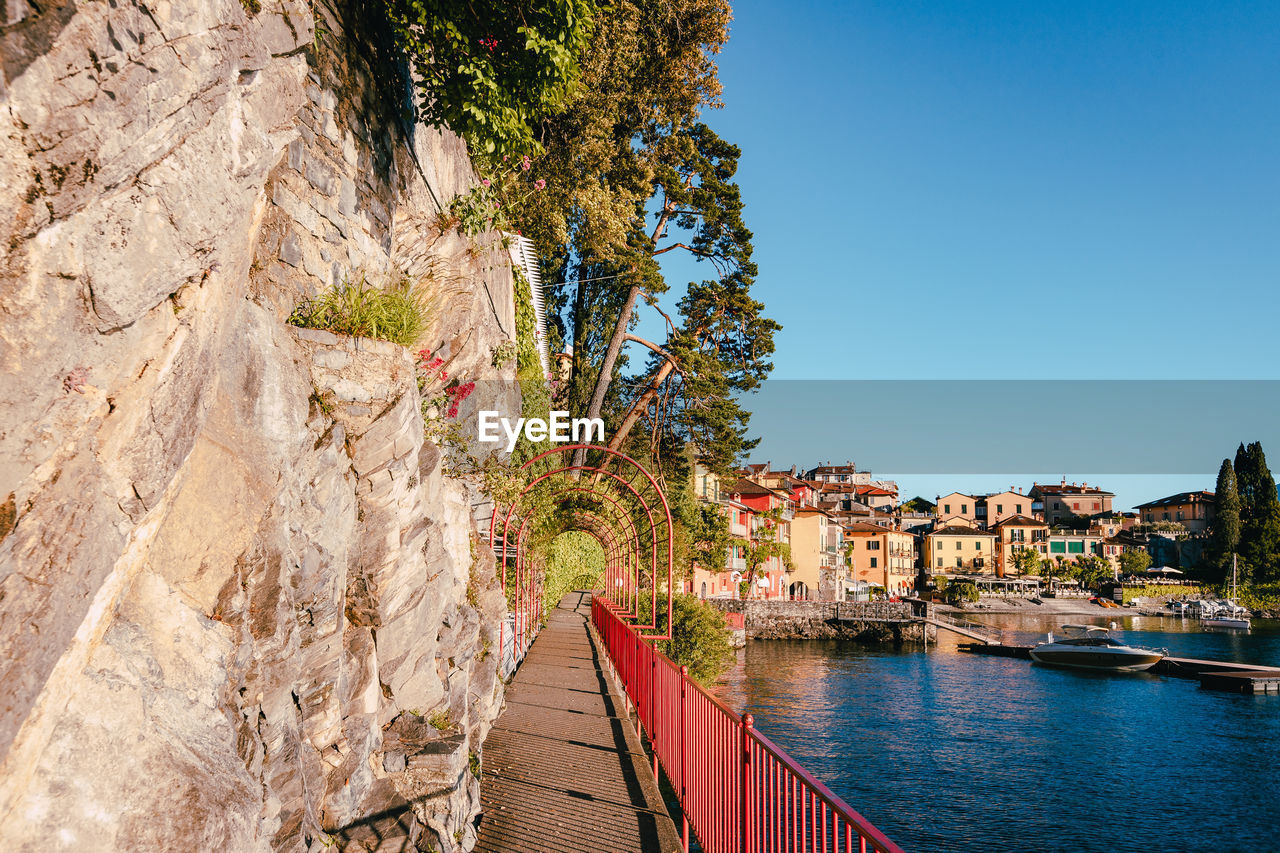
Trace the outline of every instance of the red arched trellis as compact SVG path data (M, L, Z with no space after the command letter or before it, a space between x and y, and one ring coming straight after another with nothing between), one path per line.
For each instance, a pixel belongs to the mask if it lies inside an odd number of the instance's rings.
M489 540L501 553L500 577L506 592L509 560L514 555L513 639L516 659L524 655L542 617L542 573L534 571L525 552L531 517L523 510L532 492L559 477L561 487L549 495L559 505L556 521L566 530L581 530L597 540L606 554L606 580L602 598L623 618L639 620L639 605L645 577L642 567L644 525L648 523L648 580L650 588L650 620L635 627L650 632L641 635L647 639L669 639L674 578L674 533L670 508L660 485L644 467L627 455L600 445L559 445L528 460L520 467L527 477L544 460L581 449L603 455L598 464L569 464L535 475L506 508L496 507L490 521ZM660 551L666 551L666 623L659 622ZM575 499L599 502L599 511L563 506ZM637 526L636 510L645 520ZM656 633L657 625L664 624L664 633Z

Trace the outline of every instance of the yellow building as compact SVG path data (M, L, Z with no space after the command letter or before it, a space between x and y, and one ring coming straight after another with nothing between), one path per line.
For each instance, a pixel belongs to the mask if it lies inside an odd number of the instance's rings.
M1017 491L1009 491L977 496L976 519L979 525L991 529L1006 519L1018 516L1032 517L1032 497Z
M1195 492L1184 492L1136 506L1143 524L1153 524L1161 522L1177 522L1193 533L1206 531L1215 513L1216 501L1214 492L1202 491Z
M864 581L876 586L882 586L888 595L901 595L909 593L914 587L915 573L915 538L912 534L867 522L853 522L845 525L844 536L848 557L850 577L856 581Z
M952 573L958 571L969 573L981 573L994 572L996 553L996 533L953 523L936 529L925 536L925 565L931 573Z
M847 573L841 549L843 529L827 512L814 508L802 508L796 511L790 527L791 559L795 569L787 575L789 597L795 599L824 600L843 600Z
M973 496L958 491L939 497L935 509L935 514L940 524L945 524L954 519L961 519L971 524L976 524L977 499Z
M954 519L961 519L978 528L991 528L1004 519L1019 515L1033 516L1031 496L1014 490L980 495L955 492L939 497L935 511L939 523L947 523Z
M1014 552L1030 548L1041 560L1047 555L1048 526L1042 522L1024 515L1014 515L1003 520L995 525L997 554L996 574L1001 577L1018 575L1014 559Z

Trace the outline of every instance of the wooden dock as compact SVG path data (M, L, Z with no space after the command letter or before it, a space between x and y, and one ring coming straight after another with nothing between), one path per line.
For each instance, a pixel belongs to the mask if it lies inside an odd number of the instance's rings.
M1270 667L1232 662L1172 657L1164 658L1148 671L1156 674L1200 681L1202 688L1247 693L1280 693L1280 667ZM982 655L1030 659L1031 646L1001 646L972 643L959 646L960 651Z
M507 692L506 706L484 744L482 798L484 809L476 850L522 853L555 853L563 851L624 851L668 853L681 849L678 833L666 810L646 757L621 699L603 670L600 654L588 630L590 594L574 592L564 598L532 646Z

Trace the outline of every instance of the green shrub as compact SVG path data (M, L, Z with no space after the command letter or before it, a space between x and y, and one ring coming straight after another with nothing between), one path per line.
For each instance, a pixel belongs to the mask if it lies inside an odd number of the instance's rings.
M949 584L944 593L944 601L953 606L961 606L967 602L975 602L979 600L979 594L975 585L968 581L957 581Z
M425 306L410 280L404 279L391 288L383 290L370 285L363 276L354 282L347 280L300 304L289 317L288 323L303 328L321 329L340 334L384 340L405 346L413 345L426 326Z
M385 0L385 11L397 44L412 65L419 92L418 119L431 125L446 125L467 141L473 155L494 159L537 151L533 126L565 104L579 77L579 57L586 47L596 6L595 0L535 0L526 3L509 0Z
M1280 610L1280 583L1272 583L1237 587L1236 602L1252 610ZM1219 595L1224 598L1230 595L1230 584L1225 584L1216 588Z
M690 677L704 684L712 682L726 669L733 657L724 613L693 595L686 594L673 597L672 610L674 629L671 640L656 641L656 647L678 665L688 666ZM665 594L660 594L657 629L661 634L666 632ZM648 612L649 599L642 593L641 608L642 616Z

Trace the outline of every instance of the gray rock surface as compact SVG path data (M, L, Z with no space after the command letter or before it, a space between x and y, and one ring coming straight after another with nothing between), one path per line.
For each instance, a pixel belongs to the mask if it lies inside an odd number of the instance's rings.
M284 322L299 301L338 281L363 275L376 284L408 277L430 297L431 321L420 346L449 355L455 376L499 379L491 349L515 334L510 273L501 256L436 227L439 206L475 180L463 144L450 134L408 127L380 98L362 33L324 4L271 0L253 15L237 0L8 4L0 39L0 192L7 215L0 250L0 748L0 849L20 851L412 849L469 850L479 794L472 767L503 696L492 647L504 607L489 552L472 538L479 495L442 472L439 452L424 439L412 353L402 347L291 328ZM452 723L413 751L383 747L399 722L440 712Z

